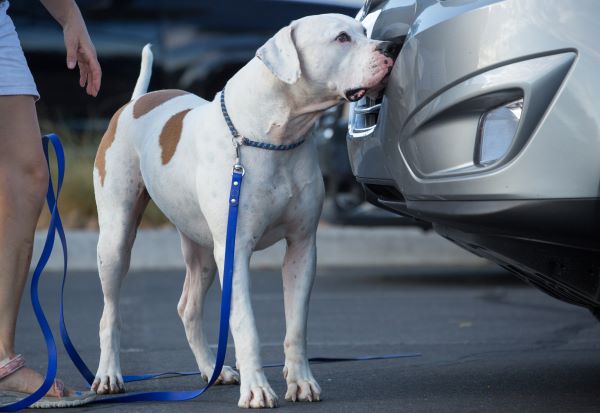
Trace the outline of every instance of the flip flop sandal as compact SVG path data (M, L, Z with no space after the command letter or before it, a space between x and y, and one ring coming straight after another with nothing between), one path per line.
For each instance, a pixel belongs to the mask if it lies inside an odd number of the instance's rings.
M30 408L61 408L81 406L90 402L96 398L96 394L92 392L88 392L74 391L72 396L64 396L58 397L46 396L31 405ZM11 359L10 358L0 361L0 380L12 374L21 368L25 366L25 360L22 355L18 355ZM30 395L22 392L8 391L0 391L0 405L11 404L16 402ZM53 390L58 394L63 394L64 390L64 383L58 379L54 381Z
M41 409L54 408L59 408L78 407L89 403L96 399L96 394L92 392L85 392L75 391L73 395L68 397L66 396L60 398L56 397L44 397L31 405L30 408L37 408ZM3 391L0 394L0 406L14 403L30 395L26 393Z

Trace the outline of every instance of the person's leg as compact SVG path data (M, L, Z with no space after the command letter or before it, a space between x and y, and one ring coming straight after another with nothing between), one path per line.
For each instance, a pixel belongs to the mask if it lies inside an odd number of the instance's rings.
M14 356L15 328L21 298L26 281L30 264L35 228L43 204L48 182L48 174L42 147L34 100L32 96L0 96L0 360ZM31 392L38 388L44 378L36 372L27 368L23 368L0 381L0 390ZM48 395L56 395L54 388Z

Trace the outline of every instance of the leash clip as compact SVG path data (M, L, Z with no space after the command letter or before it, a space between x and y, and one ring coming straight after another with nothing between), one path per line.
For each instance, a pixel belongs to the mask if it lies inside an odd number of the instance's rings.
M241 174L243 177L245 174L245 170L243 166L241 164L241 152L240 147L241 149L241 143L238 143L240 142L234 140L233 142L234 142L236 153L236 158L235 163L233 167L233 172L236 173Z
M242 144L238 141L236 136L232 136L232 143L236 151L236 163L239 163L239 161L241 157L241 152L240 147L241 149Z
M243 166L238 162L236 162L236 163L233 167L233 172L236 173L241 174L243 177L245 174L245 170Z
M233 167L233 172L242 174L242 177L245 173L245 169L241 164L241 148L242 144L234 137L232 137L232 142L235 148L236 154L236 156L235 163Z

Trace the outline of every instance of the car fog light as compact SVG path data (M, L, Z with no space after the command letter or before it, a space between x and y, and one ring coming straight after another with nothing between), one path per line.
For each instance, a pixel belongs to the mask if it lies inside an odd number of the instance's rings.
M488 165L502 158L507 152L512 142L517 130L521 116L523 107L523 98L487 112L481 118L479 130L478 145L476 164L483 165Z

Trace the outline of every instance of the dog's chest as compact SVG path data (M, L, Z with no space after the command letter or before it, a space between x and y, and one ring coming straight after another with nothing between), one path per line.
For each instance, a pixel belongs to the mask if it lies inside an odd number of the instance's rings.
M254 174L248 173L248 178L242 190L241 209L241 219L246 221L245 225L252 234L256 242L256 249L262 249L274 243L290 234L308 226L304 224L308 221L312 222L318 218L320 210L322 179L319 170L299 170L299 165L291 165L279 164L272 167L263 169Z

